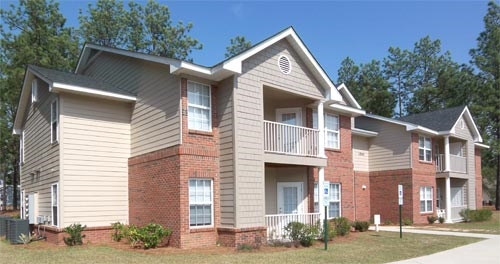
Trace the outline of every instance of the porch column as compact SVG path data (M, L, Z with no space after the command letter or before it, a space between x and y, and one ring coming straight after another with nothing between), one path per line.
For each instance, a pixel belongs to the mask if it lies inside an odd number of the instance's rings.
M319 133L318 148L318 156L321 157L326 158L325 153L325 138L324 127L325 129L324 120L323 101L318 101L317 111L318 117L317 116Z
M450 151L449 140L449 136L444 136L444 158L445 166L444 170L445 172L449 172L450 170Z
M449 175L447 175L445 179L445 187L446 191L445 195L446 205L445 211L446 210L445 222L448 223L452 223L451 216L451 180Z
M323 186L324 184L324 167L318 167L318 205L321 218L322 219L324 219L325 216L324 211L324 207L325 205L323 204L324 194Z

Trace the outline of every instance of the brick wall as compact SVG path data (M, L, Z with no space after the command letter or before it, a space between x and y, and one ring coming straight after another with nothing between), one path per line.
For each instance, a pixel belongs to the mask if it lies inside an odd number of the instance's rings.
M86 236L82 240L84 244L104 244L112 242L111 234L114 232L110 225L103 227L88 227L81 233ZM64 237L70 237L64 230L64 229L51 226L41 226L38 230L38 226L34 225L31 232L40 233L37 235L41 235L45 237L47 242L58 245L65 245L64 241Z
M253 228L219 228L218 231L219 236L218 241L221 245L225 246L234 247L238 247L245 244L253 246L258 248L266 243L267 229L266 227L255 227Z
M371 190L369 174L368 172L354 171L354 177L355 185L354 183L355 211L355 216L352 220L368 221L372 218L370 210L371 206L370 205L370 194ZM363 189L363 184L367 188Z
M476 198L476 209L481 209L482 207L483 198L482 193L483 195L482 184L482 174L481 169L482 171L481 158L481 151L479 148L475 148L475 167L476 195L475 200Z

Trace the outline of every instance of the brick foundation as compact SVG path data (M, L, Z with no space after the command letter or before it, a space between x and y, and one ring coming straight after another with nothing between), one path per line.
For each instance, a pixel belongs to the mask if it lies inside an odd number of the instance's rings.
M255 227L253 228L218 228L218 241L221 245L231 247L238 247L242 245L250 245L257 248L265 244L266 240L267 232L267 227Z
M102 227L88 227L81 233L86 236L82 240L84 244L106 244L112 242L112 238L111 236L114 231L110 226L106 226ZM46 237L46 241L53 244L60 245L65 245L64 241L64 237L70 237L63 229L51 226L40 226L39 230L37 225L32 225L31 228L32 232L39 233L39 235Z

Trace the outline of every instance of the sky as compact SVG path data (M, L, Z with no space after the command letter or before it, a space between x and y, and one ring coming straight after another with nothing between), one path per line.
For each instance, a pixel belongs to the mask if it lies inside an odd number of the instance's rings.
M487 10L487 1L478 0L460 1L393 1L327 1L179 1L156 0L168 6L174 23L180 21L193 23L193 29L189 34L203 44L203 50L192 52L191 56L195 63L206 66L212 66L223 60L230 39L236 36L243 36L255 44L275 34L288 27L292 26L316 59L333 81L337 81L337 72L342 60L348 56L354 60L356 64L367 63L373 59L381 60L388 55L388 47L398 47L411 50L418 40L428 35L433 40L440 39L443 52L450 51L453 60L459 63L470 63L469 49L477 47L477 38L484 29L483 18ZM59 0L60 10L67 19L67 25L77 27L80 8L85 12L90 1L78 0ZM6 8L12 0L0 0L2 8Z

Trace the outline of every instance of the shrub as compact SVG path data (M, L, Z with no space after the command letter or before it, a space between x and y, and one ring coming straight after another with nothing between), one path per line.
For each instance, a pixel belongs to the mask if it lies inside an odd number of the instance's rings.
M332 220L336 235L344 236L348 234L349 234L351 228L351 224L349 219L344 217L337 217L339 218L335 218Z
M118 242L125 237L125 235L127 231L127 226L119 222L114 222L116 223L112 223L111 225L114 231L114 233L112 233L112 238L113 240Z
M369 228L369 222L367 221L356 221L353 223L353 227L354 227L356 231L363 232L367 231Z
M284 228L288 238L294 242L299 242L302 246L307 247L311 246L314 239L318 237L319 233L319 228L315 225L306 225L302 223L298 222L291 222Z
M474 221L474 222L481 221L485 221L491 219L492 213L490 210L486 209L474 210L466 209L462 209L459 213L459 214L463 219L465 222L469 222Z
M445 220L445 218L443 217L439 217L438 220L440 224L443 224Z
M250 251L254 249L255 249L255 247L249 244L243 243L244 244L239 244L237 247L238 250L243 251Z
M433 224L437 219L438 221L438 217L434 216L427 216L427 220L429 224Z
M132 247L141 246L145 249L154 248L166 237L170 236L172 232L170 228L164 228L158 224L151 223L141 228L136 226L132 225L128 227L126 234L127 240L131 243Z
M403 225L408 226L412 225L413 223L414 222L410 219L408 218L404 218L406 219L403 219Z
M80 224L72 224L64 229L65 232L69 234L69 237L64 237L64 243L69 246L80 245L84 244L82 240L85 236L86 235L82 235L82 231L86 228L86 224L84 227Z

